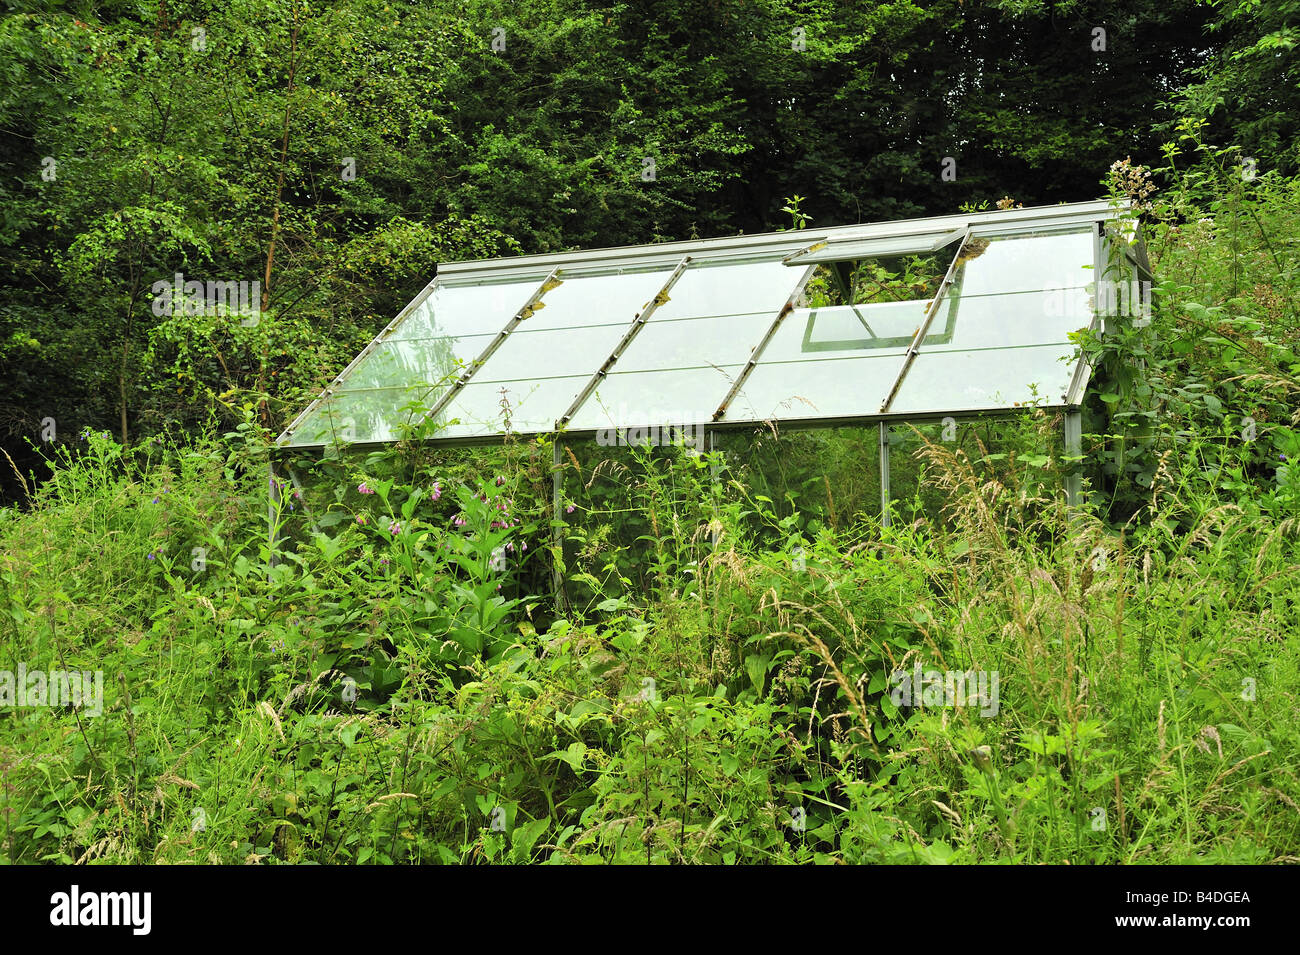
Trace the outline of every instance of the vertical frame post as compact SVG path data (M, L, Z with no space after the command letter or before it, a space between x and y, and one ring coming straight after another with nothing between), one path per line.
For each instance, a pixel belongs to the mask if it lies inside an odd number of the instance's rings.
M268 469L268 509L267 513L268 523L268 582L271 577L271 571L277 565L278 533L277 519L281 502L278 484L274 456L269 458Z
M882 420L878 425L879 443L879 464L881 503L881 521L882 527L890 527L890 466L889 425Z
M1080 503L1082 486L1081 461L1082 452L1081 445L1081 413L1077 410L1066 410L1064 417L1064 447L1067 468L1065 483L1067 503L1071 511L1077 509Z
M560 567L562 559L564 542L562 508L562 476L561 472L562 458L561 443L557 434L553 444L552 465L552 542L554 554L552 568L552 584L555 595L557 613L561 609L563 602L563 585Z
M713 546L716 548L720 540L720 529L717 515L720 468L714 456L717 449L717 432L711 429L707 433L707 448L710 455L710 475L712 483L714 510L714 518L715 524L711 535Z

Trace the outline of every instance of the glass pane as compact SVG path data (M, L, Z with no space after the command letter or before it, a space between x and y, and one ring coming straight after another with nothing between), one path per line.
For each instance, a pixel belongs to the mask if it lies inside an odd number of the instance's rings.
M956 240L961 234L960 229L941 233L879 238L864 238L853 240L832 241L822 248L789 258L791 264L803 265L826 262L847 261L865 258L929 252L934 251Z
M728 409L725 419L729 421L863 416L876 414L902 366L903 359L923 318L927 303L923 300L794 310L782 323L749 378ZM952 339L951 309L942 301L924 343L933 344Z
M785 265L778 260L714 265L692 264L681 276L670 292L668 300L653 313L650 322L668 322L689 318L750 314L766 311L774 318L789 297L805 270Z
M641 331L614 367L617 373L744 363L750 358L753 349L766 333L779 309L767 310L746 315L730 315L674 321L660 321L657 312Z
M708 422L743 369L743 365L615 374L610 376L585 402L569 426L572 430L595 430L643 426L688 425Z
M921 352L1068 342L1070 333L1089 327L1093 319L1089 292L1084 287L988 296L954 296L941 311L943 320L950 319L948 335L934 334L941 319L937 316L931 327L931 333L921 347Z
M683 421L709 421L740 370L807 270L789 267L776 260L688 268L670 292L669 297L653 314L594 395L590 396L569 426L576 429L620 427L659 422L664 413L682 416Z
M615 274L568 278L561 272L561 283L545 295L540 308L519 326L519 330L570 329L586 326L617 325L626 328L662 288L673 270L669 268L650 271L626 271Z
M671 273L671 269L568 279L545 296L545 307L524 320L474 376L473 382L512 382L540 377L593 376L612 353L634 320L666 283Z
M517 282L484 284L437 284L429 295L386 337L384 341L398 341L499 333L541 285L542 277Z
M524 332L521 327L511 334L472 378L472 382L512 382L544 377L559 377L582 375L590 378L613 350L627 328L621 324L577 329L558 329Z
M1003 237L971 238L962 252L962 262L955 276L955 283L961 294L967 296L1084 287L1095 279L1093 237L1090 227L1079 231L1051 233L1034 233Z
M904 348L883 349L858 357L829 357L825 354L779 362L759 362L726 411L725 421L756 421L776 419L809 419L875 415L901 368Z
M1063 403L1074 369L1075 345L1067 343L1021 347L942 352L922 352L913 364L890 409L892 413L963 411L1038 405L1058 406Z
M448 425L437 437L475 437L512 432L524 434L550 432L588 380L588 375L523 381L501 382L483 382L471 381L439 415L439 421L445 424L459 418L459 423Z
M384 389L339 393L327 399L312 412L290 436L289 446L315 446L335 443L384 442L399 440L403 426L417 421L432 403L427 396L427 389Z
M422 385L448 384L462 371L464 366L475 359L492 340L492 335L449 337L415 341L387 340L375 347L340 385L340 391L356 391L383 388L401 388Z
M817 360L829 357L852 357L866 352L900 354L909 346L924 317L927 301L906 301L793 310L783 322L760 358L760 365L768 362ZM932 322L925 343L936 343L951 338L950 309L945 299Z

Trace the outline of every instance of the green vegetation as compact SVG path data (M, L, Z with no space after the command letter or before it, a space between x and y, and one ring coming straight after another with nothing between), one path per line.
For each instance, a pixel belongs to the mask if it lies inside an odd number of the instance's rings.
M1295 141L1293 4L812 3L524 4L264 3L103 4L96 15L22 4L0 24L0 125L23 134L0 141L0 321L7 506L0 508L0 671L103 671L103 710L0 704L0 861L131 863L779 863L1279 863L1300 861L1300 314L1300 182ZM1150 324L1119 322L1079 343L1096 368L1084 420L1085 506L1069 513L1058 490L1066 467L1055 413L895 429L892 525L880 526L874 431L729 434L715 455L562 444L564 499L551 510L552 447L545 441L458 452L416 444L325 457L280 491L274 546L267 532L267 450L280 425L425 283L438 260L932 212L978 203L1080 199L1102 189L1139 201L1157 277ZM267 280L261 322L154 316L150 287L177 272ZM920 669L996 675L996 699L955 707L925 695L899 702L895 675ZM853 298L932 284L933 262L853 275ZM1088 53L1092 24L1115 23L1104 70ZM1004 75L1041 116L1017 109L996 92ZM957 183L942 183L938 164L963 140ZM35 440L45 415L59 422L57 441ZM493 26L503 26L508 57L490 50Z
M547 446L438 456L418 447L325 460L301 493L285 489L280 557L268 573L264 432L251 421L223 438L122 447L106 434L88 434L85 453L64 456L26 510L8 510L0 524L3 662L106 672L105 711L96 719L69 709L10 709L3 718L3 852L11 861L454 861L1293 862L1300 831L1296 706L1300 577L1294 456L1294 243L1268 249L1296 208L1282 184L1265 184L1191 213L1188 192L1154 209L1162 283L1152 325L1092 342L1105 361L1147 362L1140 383L1099 393L1115 431L1092 436L1096 508L1069 516L1054 489L1061 463L1045 413L999 429L963 423L968 442L911 434L914 495L882 530L867 496L846 508L832 499L861 493L860 435L778 435L784 472L738 450L714 461L669 448L586 463L566 453L568 610L551 607ZM888 679L915 666L998 673L997 707L895 706ZM714 496L709 464L722 466L723 490ZM1156 421L1133 439L1122 421Z

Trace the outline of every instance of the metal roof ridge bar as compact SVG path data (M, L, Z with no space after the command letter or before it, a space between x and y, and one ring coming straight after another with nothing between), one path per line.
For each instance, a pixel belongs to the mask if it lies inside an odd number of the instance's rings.
M556 431L562 430L607 374L658 307L669 300L668 293L692 261L692 257L687 255L682 258L656 295L634 319L613 351L589 381L571 405L556 423Z
M921 324L918 328L906 353L903 364L891 389L880 408L880 414L888 412L914 360L943 299L953 281L957 269L970 237L970 231L968 228L960 241L958 248L941 284L928 308Z
M808 265L803 275L763 337L752 351L749 359L712 417L713 423L722 420L735 397L740 391L783 321L794 308L798 298L802 293L806 285L816 270L817 265Z
M1074 219L1084 223L1100 218L1111 219L1123 214L1124 205L1105 200L1081 202L982 212L811 228L801 232L763 233L530 255L439 263L439 274L448 277L472 274L506 273L522 269L541 271L555 263L571 268L590 263L615 267L649 257L687 255L697 259L730 250L748 254L788 255L816 241L898 237L950 230L961 231L975 226L1008 225L1038 221L1051 222Z
M516 328L537 310L540 299L549 291L563 283L558 277L561 268L555 267L547 276L524 304L474 361L470 363L451 387L435 404L425 416L423 420L433 420L461 391L478 370L483 366Z

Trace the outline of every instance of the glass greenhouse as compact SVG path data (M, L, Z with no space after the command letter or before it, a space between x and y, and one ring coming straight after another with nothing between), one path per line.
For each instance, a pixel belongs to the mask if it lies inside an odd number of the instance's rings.
M881 496L888 496L888 425L906 420L1008 413L1029 407L1062 408L1067 451L1078 454L1080 403L1090 375L1073 336L1097 325L1151 275L1144 248L1127 204L1097 201L735 237L442 264L435 278L285 430L276 443L286 450L381 444L405 439L460 444L499 441L508 435L562 434L611 444L679 441L711 448L714 433L772 423L788 428L876 424L881 435Z

